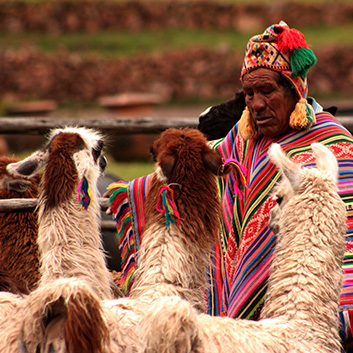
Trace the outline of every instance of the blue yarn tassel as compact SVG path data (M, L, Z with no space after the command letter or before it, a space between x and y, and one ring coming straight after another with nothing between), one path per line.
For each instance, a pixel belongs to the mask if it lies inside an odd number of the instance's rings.
M78 200L80 204L81 204L83 209L87 210L92 201L92 197L88 181L84 176L81 180L80 184L79 184L77 189L78 191Z

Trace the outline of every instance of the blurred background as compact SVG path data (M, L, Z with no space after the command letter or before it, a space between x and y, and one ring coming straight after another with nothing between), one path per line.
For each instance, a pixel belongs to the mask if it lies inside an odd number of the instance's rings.
M151 0L20 0L0 0L0 116L102 117L107 116L131 117L135 116L178 117L196 117L209 106L231 98L240 87L239 76L246 43L250 37L263 32L266 27L281 20L302 31L318 59L318 64L308 73L309 93L326 106L337 105L339 114L351 114L353 103L353 6L352 0L330 1L277 1L215 0L211 1ZM112 135L108 146L109 158L108 171L127 180L151 172L153 168L147 148L157 136L151 135L122 136ZM38 136L10 136L5 136L9 152L25 156L41 142ZM129 167L138 168L131 172Z

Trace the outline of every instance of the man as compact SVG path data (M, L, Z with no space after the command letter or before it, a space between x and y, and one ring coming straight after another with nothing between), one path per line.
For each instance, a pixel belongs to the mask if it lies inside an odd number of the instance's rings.
M245 99L246 107L239 121L223 139L213 142L213 146L225 160L229 158L235 159L247 169L246 185L239 185L237 177L233 173L225 180L220 180L220 193L223 209L221 242L222 248L215 247L212 267L209 271L210 287L208 291L208 312L213 315L222 315L234 318L258 319L266 289L267 280L277 239L268 226L269 212L275 205L272 194L281 177L277 169L270 161L267 155L268 148L275 142L280 144L285 152L294 160L306 166L316 164L310 146L313 141L328 145L337 158L340 170L339 183L340 194L346 205L347 211L347 252L344 265L344 282L340 301L341 335L348 342L351 337L351 316L353 322L353 294L350 288L350 275L353 265L350 261L353 256L353 238L349 237L353 230L353 137L331 114L322 111L316 112L307 100L308 89L306 76L308 71L316 62L316 57L306 43L302 33L294 29L290 29L286 23L281 22L267 28L263 34L252 37L247 46L241 74L241 80ZM117 221L123 260L123 283L127 291L133 278L136 254L139 247L141 230L144 223L143 206L150 178L146 176L122 185L117 184L111 196L112 209Z

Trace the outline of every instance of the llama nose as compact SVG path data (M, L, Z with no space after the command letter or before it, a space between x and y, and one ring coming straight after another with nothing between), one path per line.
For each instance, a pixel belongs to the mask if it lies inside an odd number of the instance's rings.
M107 165L107 160L105 156L100 156L99 161L99 166L102 173L105 169Z

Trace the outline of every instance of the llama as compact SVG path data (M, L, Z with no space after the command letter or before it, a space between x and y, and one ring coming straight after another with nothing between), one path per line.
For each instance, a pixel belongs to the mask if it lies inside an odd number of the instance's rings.
M131 298L139 298L143 297L153 301L158 297L168 295L176 295L187 300L200 311L205 311L205 290L207 286L206 268L210 265L209 255L212 245L217 238L219 230L220 203L216 181L216 175L220 175L223 162L220 156L206 144L206 140L198 130L186 128L177 130L172 128L162 133L160 139L154 142L151 149L156 165L156 172L150 186L146 202L146 222L143 232L137 267L134 280L130 293ZM169 214L168 208L163 208L164 201L174 207L174 214ZM222 173L230 171L228 166Z
M5 353L21 352L32 353L41 352L45 353L50 352L62 353L71 352L103 353L108 352L105 348L109 341L109 333L107 327L103 321L103 313L100 300L97 295L87 283L87 281L75 278L60 278L41 285L25 297L6 292L0 292L0 333L1 337L0 344L0 352Z
M23 293L34 288L39 279L39 254L38 247L36 243L38 231L37 217L36 212L30 212L24 211L11 213L0 212L0 268L10 276L22 282ZM38 187L40 179L40 175L27 179L10 175L6 170L7 165L11 163L15 163L20 160L14 157L0 156L0 199L23 198L36 198L38 194Z
M65 344L75 346L75 342L80 341L79 336L72 339L73 330L68 319L71 310L77 321L88 326L81 332L87 332L91 325L102 325L101 332L108 331L110 337L107 352L144 352L144 343L141 337L140 324L151 302L167 295L175 295L189 300L194 310L204 311L204 290L207 285L205 273L212 244L218 231L218 219L220 208L215 175L229 172L231 167L226 166L216 152L207 146L205 137L198 131L193 129L170 129L161 135L161 139L154 143L152 150L156 163L156 173L150 189L147 204L148 219L144 232L138 268L130 297L116 300L95 300L91 288L72 279L64 281L58 280L51 287L43 284L26 299L27 304L23 305L24 317L29 317L20 331L25 333L17 339L26 347L27 353L35 352L39 345L44 352L51 347L60 352L67 352L61 349ZM156 210L159 190L165 190L167 185L174 188L174 199L164 198L175 202L175 210L180 212L180 225L175 214L167 214ZM85 317L87 311L100 313L103 320L100 324ZM96 307L85 310L83 302L79 304L72 301L76 296L83 299ZM88 345L99 341L105 348L106 342L102 343L95 332L90 332ZM70 297L66 296L67 291L66 286L70 287ZM53 322L50 326L43 326L43 321L47 324ZM33 331L37 334L33 340ZM196 210L194 204L200 205Z
M15 294L27 294L29 293L28 289L26 285L27 283L22 280L15 277L14 277L6 271L4 270L0 270L0 292L9 292Z
M225 136L239 120L246 105L245 102L245 97L243 91L238 91L240 92L236 92L234 98L208 108L203 112L199 115L199 119L198 130L205 134L208 140L213 140L221 138Z
M23 293L31 291L36 287L40 277L39 268L39 252L37 243L38 227L37 211L30 211L25 210L18 212L0 212L0 269L17 281L22 282L21 288ZM0 199L37 198L41 174L35 176L30 178L25 178L11 175L6 171L7 164L19 162L21 160L15 157L0 156ZM109 270L118 270L120 255L115 259L110 258L118 253L118 249L114 250L114 245L112 240L113 234L106 232L102 232L104 249L108 252L107 257L108 266ZM98 181L98 190L103 189L103 185L110 180L106 175L101 175ZM114 282L118 285L120 280L114 278L117 272L113 271L112 274ZM106 215L102 210L101 214Z
M289 352L303 353L312 352L340 352L341 348L339 336L338 301L342 278L341 263L345 247L345 229L346 213L344 204L337 192L337 176L338 168L336 159L328 148L317 143L312 145L313 154L316 158L317 168L301 168L285 156L279 145L275 144L270 148L269 156L282 172L284 180L276 194L277 203L281 204L272 211L270 224L278 233L278 241L269 279L269 284L260 321L237 320L200 314L186 301L176 297L171 299L165 297L149 308L141 323L141 331L145 330L146 352L195 352L199 353L214 352L276 352L280 353Z
M107 268L100 235L99 213L100 209L98 200L97 179L106 166L105 157L101 154L104 144L101 136L98 132L84 128L67 127L62 129L55 129L50 133L48 144L43 148L22 161L7 165L7 171L12 175L24 177L31 177L37 174L40 169L45 166L41 181L38 199L38 219L39 225L37 241L40 253L40 275L39 286L49 281L63 277L73 277L84 278L96 292L101 299L112 299L111 287L112 278Z

